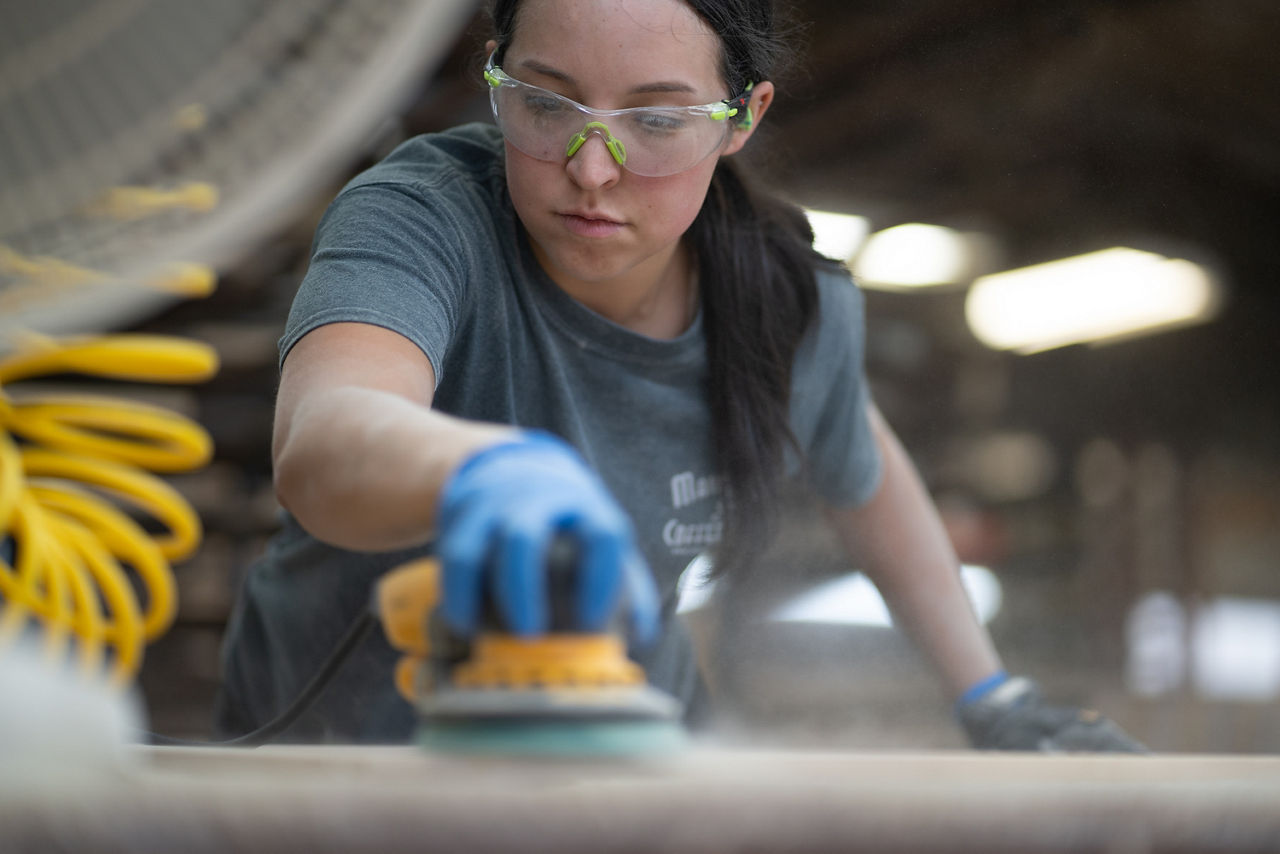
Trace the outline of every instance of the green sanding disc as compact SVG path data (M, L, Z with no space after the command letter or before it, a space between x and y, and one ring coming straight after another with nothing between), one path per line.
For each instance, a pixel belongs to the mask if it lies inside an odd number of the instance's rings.
M686 746L688 738L680 723L669 720L617 720L595 721L553 720L438 720L427 719L421 723L417 736L418 744L431 751L495 755L587 757L592 756L656 756L679 750Z

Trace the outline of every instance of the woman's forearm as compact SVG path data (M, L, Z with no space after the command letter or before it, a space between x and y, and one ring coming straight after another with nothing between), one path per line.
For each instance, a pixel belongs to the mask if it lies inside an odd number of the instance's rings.
M953 697L958 697L967 687L1001 669L1001 662L989 635L977 620L960 578L958 561L933 503L904 449L880 416L873 412L873 425L884 463L883 480L874 498L858 508L829 510L830 520L853 561L878 587L896 619L936 668Z
M469 454L508 435L509 428L479 424L446 416L387 391L357 387L339 387L314 395L294 412L292 428L276 457L275 473L277 497L307 531L327 543L355 550L387 550L419 544L431 536L438 494L452 471Z
M335 323L317 328L295 343L284 365L277 397L273 444L274 477L278 499L310 534L327 543L354 550L375 551L402 548L422 543L432 535L439 491L462 460L478 449L512 436L513 428L458 419L430 409L436 379L430 363L416 345L387 329L358 323Z

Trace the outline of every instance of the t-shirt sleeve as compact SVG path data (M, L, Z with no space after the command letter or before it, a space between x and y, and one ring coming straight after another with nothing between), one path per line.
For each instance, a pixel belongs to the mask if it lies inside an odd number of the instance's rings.
M440 188L428 193L425 188L396 183L366 183L348 187L329 205L316 230L309 267L297 292L279 346L281 364L296 341L315 328L333 322L363 322L391 329L415 343L431 361L438 384L443 375L444 357L462 311L468 267L467 251L459 235L471 234L484 225Z
M837 506L857 506L872 497L879 485L882 471L881 457L872 432L869 414L871 396L864 368L864 343L865 327L863 294L847 277L819 273L819 311L798 352L793 376L792 427L806 455L806 473L818 496Z

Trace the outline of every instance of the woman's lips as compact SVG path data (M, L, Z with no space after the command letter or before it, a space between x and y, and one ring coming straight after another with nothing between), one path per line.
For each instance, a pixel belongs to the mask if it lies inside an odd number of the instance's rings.
M623 223L605 218L599 218L581 214L569 213L560 215L568 230L575 235L591 238L599 238L611 236L619 231L624 227Z

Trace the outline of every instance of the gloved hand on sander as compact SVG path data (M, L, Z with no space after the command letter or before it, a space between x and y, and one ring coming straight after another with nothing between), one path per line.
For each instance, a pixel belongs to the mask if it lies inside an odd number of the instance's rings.
M638 644L652 640L658 629L659 596L649 568L637 548L631 522L600 479L568 444L546 432L530 431L514 440L483 448L465 461L446 483L440 498L437 551L443 571L442 616L452 629L466 636L475 632L487 590L491 596L508 631L532 636L550 630L546 569L549 548L558 536L567 536L577 545L579 555L574 607L579 629L589 632L604 631L621 606L627 608L632 637Z
M1146 747L1126 734L1120 727L1095 711L1048 705L1035 682L1023 677L1011 677L1001 672L974 685L956 703L956 714L972 745L977 749L1052 752L1108 752L1147 753Z

